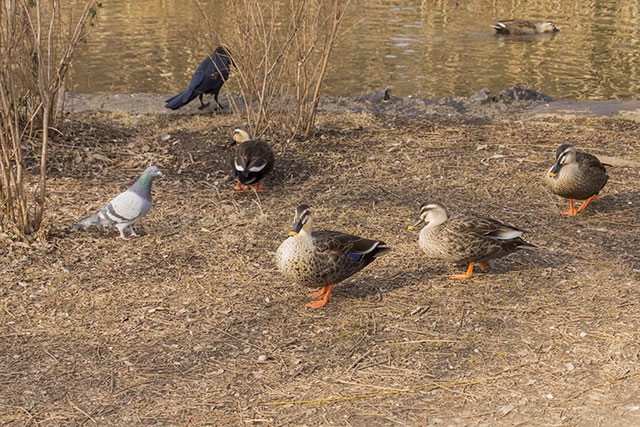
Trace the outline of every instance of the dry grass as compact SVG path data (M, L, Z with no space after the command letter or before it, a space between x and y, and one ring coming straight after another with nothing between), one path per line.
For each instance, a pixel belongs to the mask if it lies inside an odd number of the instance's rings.
M637 424L640 420L640 305L640 254L638 170L611 167L611 180L600 198L574 219L559 215L567 203L548 193L539 183L557 145L566 141L594 152L640 160L639 124L622 121L588 120L560 122L401 122L360 115L319 118L320 130L311 140L294 143L272 141L279 162L265 193L234 192L228 175L226 143L237 118L92 115L75 116L76 134L53 144L50 190L49 245L42 247L13 244L0 235L4 275L0 280L0 422L11 424L129 424L306 425L545 424ZM394 250L336 289L328 306L315 312L304 308L307 290L285 282L274 269L272 255L286 235L296 205L304 201L313 206L316 225L384 239ZM492 263L491 270L462 283L445 278L454 268L425 260L417 249L418 233L406 231L422 200L443 200L452 211L490 215L531 230L527 239L541 247L535 251L522 251ZM145 166L154 163L166 174L154 186L155 207L139 226L147 235L123 243L115 230L70 232L70 224L128 186ZM165 143L158 138L168 133L173 136Z
M7 0L0 3L0 230L7 230L27 241L34 235L41 237L40 229L46 205L46 179L49 132L58 125L58 117L64 109L62 101L57 98L78 47L86 37L101 4L91 0L65 8L58 2L44 2L28 0ZM25 187L23 152L27 144L40 147L40 176L38 183L30 182L38 187L37 192Z

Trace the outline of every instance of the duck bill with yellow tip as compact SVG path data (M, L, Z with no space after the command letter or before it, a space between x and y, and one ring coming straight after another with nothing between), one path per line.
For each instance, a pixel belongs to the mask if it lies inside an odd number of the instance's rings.
M299 220L295 222L292 228L288 233L289 236L296 236L299 234L303 227L303 225L302 221Z
M558 162L557 161L549 171L548 174L549 177L556 177L560 170L562 165Z
M423 222L422 218L417 218L413 223L409 225L407 229L409 230L413 230L415 228Z

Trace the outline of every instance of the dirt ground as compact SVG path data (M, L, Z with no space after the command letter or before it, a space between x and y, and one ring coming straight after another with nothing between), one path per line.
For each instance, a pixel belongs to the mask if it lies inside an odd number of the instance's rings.
M321 115L317 135L306 141L271 141L277 156L276 170L264 183L270 188L262 193L233 191L226 145L238 116L181 116L84 113L71 116L66 123L74 130L53 143L49 188L48 243L28 246L0 234L0 423L11 425L137 425L141 424L282 425L639 425L640 419L640 197L638 168L609 167L610 180L598 199L575 218L560 215L569 202L551 194L541 183L557 145L567 142L593 153L640 161L640 123L610 119L540 120L399 120L367 114ZM384 240L393 251L335 288L331 301L321 310L305 309L307 290L285 281L274 268L273 255L291 227L295 207L304 201L313 208L315 226ZM493 261L489 270L466 281L450 281L448 274L465 270L424 259L417 245L419 230L407 231L423 201L441 201L453 212L491 216L529 230L526 239L540 248ZM69 227L126 188L152 163L166 175L153 184L154 209L136 226L142 237L121 241L115 228L75 232Z

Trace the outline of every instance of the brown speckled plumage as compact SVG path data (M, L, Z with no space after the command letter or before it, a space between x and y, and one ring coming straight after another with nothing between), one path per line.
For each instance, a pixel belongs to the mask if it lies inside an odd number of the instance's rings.
M423 203L420 209L420 217L408 228L412 229L423 222L427 223L420 233L419 245L427 257L446 261L451 263L464 264L478 262L485 263L489 260L505 256L523 247L536 247L520 237L525 231L493 219L477 217L457 217L449 218L446 209L441 203Z
M336 231L312 231L312 220L309 206L301 205L297 208L294 226L289 237L281 244L276 253L275 259L277 267L285 278L303 286L312 287L325 287L342 281L364 268L376 258L387 252L389 248L383 246L384 242L377 240L372 240Z
M565 198L583 200L598 194L608 181L608 176L605 168L598 159L598 158L590 154L576 150L568 144L562 144L556 151L556 161L552 168L545 174L545 181L553 193Z

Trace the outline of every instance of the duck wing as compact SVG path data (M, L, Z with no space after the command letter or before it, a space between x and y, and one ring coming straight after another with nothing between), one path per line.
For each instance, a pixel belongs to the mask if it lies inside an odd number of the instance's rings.
M322 231L313 231L312 236L316 248L318 252L331 253L343 255L347 256L356 263L361 263L363 267L367 265L377 257L385 253L391 249L384 246L384 241L368 239L345 233L334 231L322 230Z

